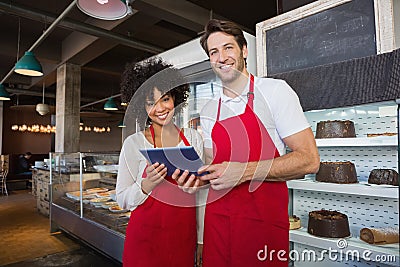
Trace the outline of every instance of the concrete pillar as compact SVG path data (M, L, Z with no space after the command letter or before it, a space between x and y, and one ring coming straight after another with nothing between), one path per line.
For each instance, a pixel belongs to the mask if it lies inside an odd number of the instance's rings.
M4 122L3 117L3 110L4 108L3 101L0 101L0 154L2 154L2 150L3 136L3 126Z
M80 114L80 99L81 77L81 70L80 66L67 63L57 68L57 80L56 103L56 124L55 147L55 152L63 152L65 153L78 152L79 148L80 132L79 128Z

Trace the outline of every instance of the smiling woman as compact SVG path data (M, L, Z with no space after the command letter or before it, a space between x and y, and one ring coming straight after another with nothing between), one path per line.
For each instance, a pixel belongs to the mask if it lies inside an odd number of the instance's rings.
M148 97L146 98L145 107L148 114L149 118L152 122L154 128L154 124L157 124L161 126L165 125L171 122L172 118L174 115L174 98L168 93L164 95L156 88L154 88L153 95L153 100Z
M198 229L197 242L202 245L203 216L196 216L196 195L184 193L170 174L176 170L169 170L169 174L166 166L157 162L153 164L147 162L145 157L140 153L139 149L192 146L201 157L203 153L203 145L201 136L196 130L187 128L181 129L176 126L173 119L174 114L178 113L186 103L189 92L189 87L182 77L179 71L157 57L137 63L128 64L122 76L121 90L123 102L129 102L124 122L129 125L137 122L140 126L139 130L125 139L120 155L116 190L118 203L121 208L132 210L132 215L126 231L123 259L124 266L143 266L147 267L166 266L194 266L196 246L196 228ZM192 175L188 178L193 180L196 176ZM153 257L156 252L158 257Z
M139 63L134 62L127 65L125 70L122 75L121 80L121 98L122 102L130 103L128 110L133 115L132 119L136 119L140 127L143 128L150 125L151 121L143 105L148 98L150 101L158 100L153 97L156 92L160 93L159 97L168 93L174 100L175 113L179 113L184 106L189 94L189 87L177 69L171 68L171 65L164 62L159 58L155 57L146 60ZM152 89L157 88L157 90Z

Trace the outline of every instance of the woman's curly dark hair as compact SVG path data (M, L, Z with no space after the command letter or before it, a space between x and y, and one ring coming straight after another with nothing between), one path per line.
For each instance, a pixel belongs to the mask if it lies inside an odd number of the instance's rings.
M179 71L171 65L165 62L160 57L153 57L143 61L128 63L121 77L121 82L120 86L121 90L121 98L122 102L129 103L129 111L134 113L133 114L132 118L136 118L141 129L146 126L151 122L145 109L146 98L152 99L155 86L163 95L168 94L174 98L175 113L179 113L186 103L190 91L189 86Z

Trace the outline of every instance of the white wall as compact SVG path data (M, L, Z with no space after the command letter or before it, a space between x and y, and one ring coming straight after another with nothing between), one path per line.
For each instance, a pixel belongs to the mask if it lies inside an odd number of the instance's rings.
M207 55L204 51L200 44L200 37L195 39L157 55L164 59L166 61L178 68L183 68L201 62L205 61L209 59ZM249 55L247 61L247 67L249 71L254 74L256 73L256 45L255 36L244 32L245 37L248 43L248 47Z
M394 25L395 43L395 47L396 49L400 48L400 0L393 0L393 7L394 21Z
M114 114L110 117L106 118L92 118L82 117L83 123L84 123L83 127L89 126L93 129L94 126L101 127L110 127L111 132L99 133L93 131L89 132L80 131L80 151L85 152L109 152L120 151L122 146L122 141L121 136L122 128L116 127L122 118L119 114Z

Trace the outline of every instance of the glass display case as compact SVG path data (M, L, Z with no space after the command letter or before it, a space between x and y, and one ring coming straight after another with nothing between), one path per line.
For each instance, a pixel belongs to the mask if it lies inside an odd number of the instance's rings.
M360 229L366 227L374 228L399 227L399 186L389 185L377 185L368 183L368 178L372 169L391 169L398 172L399 168L398 139L398 106L395 101L389 101L349 107L310 111L305 113L315 135L317 123L321 121L348 120L354 122L356 133L356 138L336 138L316 139L321 162L337 162L350 161L355 165L358 183L350 184L343 184L319 182L315 180L315 174L306 176L305 179L288 181L287 184L291 194L291 213L301 218L302 228L295 230L290 230L290 240L293 245L292 249L298 253L298 258L294 258L296 266L348 266L399 266L399 244L368 244L360 239ZM312 211L322 209L340 211L348 216L351 236L347 238L323 238L312 235L307 232L308 213ZM312 252L315 259L302 259L303 252ZM330 250L335 252L323 255Z
M50 153L50 164L49 168L50 176L50 220L52 232L62 230L80 239L106 254L117 260L121 261L126 228L130 217L130 212L126 210L121 209L116 202L116 195L115 190L118 167L119 153L79 153Z

